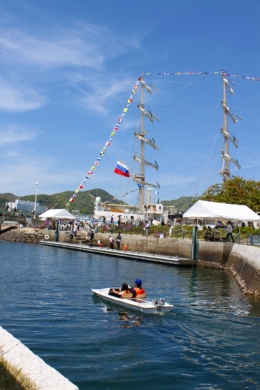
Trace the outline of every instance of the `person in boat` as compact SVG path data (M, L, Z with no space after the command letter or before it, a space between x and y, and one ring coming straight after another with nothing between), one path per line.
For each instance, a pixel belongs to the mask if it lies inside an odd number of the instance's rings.
M131 288L130 291L134 290L135 292L135 296L138 297L138 296L141 297L146 297L146 293L144 288L142 286L142 280L140 279L136 279L135 282L135 286L132 290Z
M116 297L123 298L132 298L134 294L131 290L130 286L126 283L123 283L121 289L117 290L118 289L110 289L109 291L109 295L112 295Z

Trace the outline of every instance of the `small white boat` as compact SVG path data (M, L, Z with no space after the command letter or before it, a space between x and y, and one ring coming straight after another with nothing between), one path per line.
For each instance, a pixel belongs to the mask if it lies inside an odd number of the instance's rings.
M122 306L126 307L130 309L135 310L146 313L162 313L170 311L174 305L168 304L164 298L154 299L150 301L145 298L122 298L111 295L109 293L110 288L104 288L102 289L92 289L91 291L98 296L104 300Z

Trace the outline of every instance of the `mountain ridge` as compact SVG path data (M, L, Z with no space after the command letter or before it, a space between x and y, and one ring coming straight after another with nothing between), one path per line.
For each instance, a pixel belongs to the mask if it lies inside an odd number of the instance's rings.
M115 200L114 196L110 194L104 190L97 188L91 190L85 191L81 191L80 194L70 206L70 210L78 210L82 214L93 214L94 200L96 197L100 197L102 200L102 202L111 203ZM52 195L41 194L37 194L37 202L40 206L44 206L48 208L66 208L66 204L74 192L72 191L64 191L64 192L52 194ZM164 206L174 206L176 211L184 212L190 208L194 203L193 197L187 197L183 196L174 200L166 200L162 202ZM0 193L0 208L4 208L6 202L13 202L17 199L34 202L35 200L35 194L22 196L17 196L11 193ZM116 204L126 204L122 200L116 199Z

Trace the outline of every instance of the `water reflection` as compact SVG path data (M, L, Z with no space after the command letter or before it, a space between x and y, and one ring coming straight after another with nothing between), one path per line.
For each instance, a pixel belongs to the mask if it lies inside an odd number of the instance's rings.
M88 389L121 389L123 384L125 390L138 386L147 389L244 389L260 388L258 371L260 360L260 351L258 345L258 336L260 320L260 306L259 299L243 295L232 275L220 270L172 267L106 257L35 245L0 242L1 263L0 274L0 324L47 362L79 386L81 390ZM103 302L91 292L91 288L100 288L112 285L120 285L123 280L132 285L137 277L142 279L150 299L162 297L174 305L173 310L161 316L136 313Z

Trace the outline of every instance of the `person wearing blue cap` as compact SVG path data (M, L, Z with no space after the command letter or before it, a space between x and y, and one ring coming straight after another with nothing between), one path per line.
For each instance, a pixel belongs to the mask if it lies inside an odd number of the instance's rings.
M146 293L144 288L142 286L142 280L140 279L136 279L135 282L135 287L133 289L135 290L136 294L137 297L142 298L140 297L144 298L146 297Z

